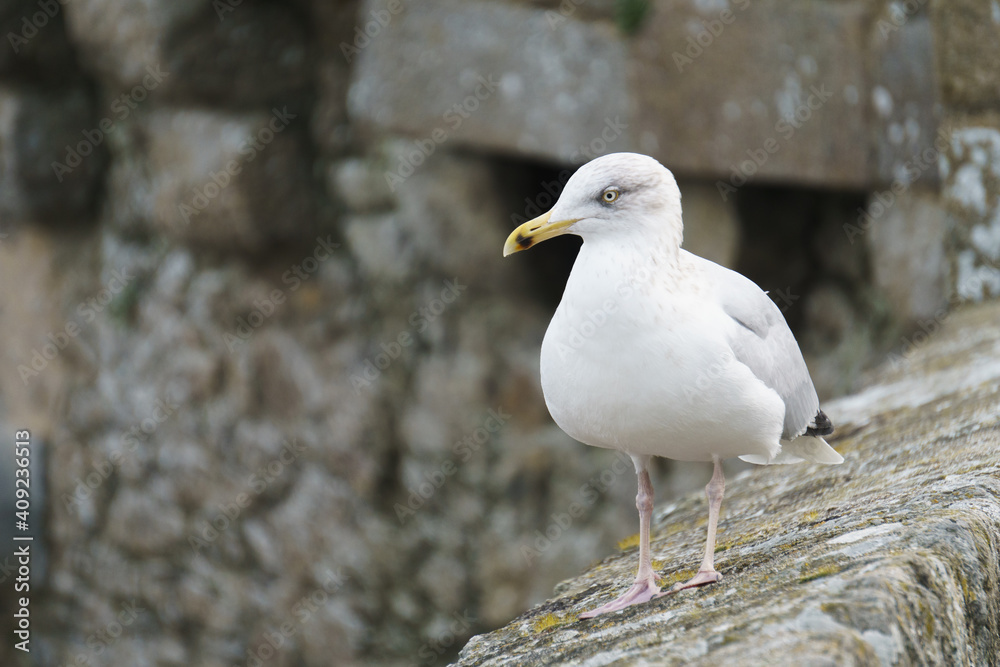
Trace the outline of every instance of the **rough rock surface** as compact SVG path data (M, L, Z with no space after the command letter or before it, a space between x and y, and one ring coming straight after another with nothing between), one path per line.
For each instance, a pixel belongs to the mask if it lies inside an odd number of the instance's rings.
M933 31L926 6L907 6L894 2L887 2L870 17L867 46L870 51L868 70L872 83L868 108L871 125L870 130L875 152L875 170L880 180L886 183L898 180L907 186L912 182L936 183L939 178L937 168L913 169L915 159L933 146L941 114L939 74L927 59L934 52Z
M473 638L461 653L460 665L525 665L569 663L584 665L679 664L802 665L996 664L1000 657L1000 427L997 393L1000 386L1000 308L994 304L961 310L901 356L893 357L875 384L856 395L828 403L825 408L839 427L830 442L846 457L843 466L801 465L753 469L729 481L715 557L725 579L713 586L672 596L589 621L576 620L577 614L611 599L632 579L637 556L634 548L605 560L587 572L556 587L556 596L493 633ZM689 577L700 559L707 509L703 496L693 495L654 511L653 561L666 586Z
M973 301L1000 296L1000 116L991 114L984 117L968 119L963 126L953 130L943 162L944 181L943 200L949 212L955 250L952 270L958 298Z
M629 101L625 74L626 48L610 25L580 21L575 10L564 14L502 3L437 0L406 4L359 50L349 98L349 107L360 123L411 134L432 150L438 144L454 140L582 165L596 154L632 149L628 121ZM378 1L366 3L362 15L384 10Z
M630 72L635 113L635 129L639 149L690 173L724 174L737 189L748 178L781 177L803 182L861 185L872 180L873 174L861 166L867 163L866 92L859 84L864 78L864 20L867 3L850 2L782 4L767 0L763 2L705 3L679 1L656 3L631 47Z
M922 318L928 318L945 311L948 299L948 268L945 250L946 242L947 217L937 195L915 188L896 197L888 190L876 194L869 205L869 212L882 209L883 215L868 227L866 238L872 259L874 282L884 293L899 319L912 322ZM895 197L894 205L879 208L879 197Z

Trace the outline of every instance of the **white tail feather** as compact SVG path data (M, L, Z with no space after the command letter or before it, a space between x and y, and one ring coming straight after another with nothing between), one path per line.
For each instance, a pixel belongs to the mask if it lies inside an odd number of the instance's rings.
M744 455L739 457L741 460L758 465L799 463L805 461L834 465L844 462L843 457L825 442L823 438L815 436L801 436L791 441L781 441L782 446L780 452L772 458L760 455Z

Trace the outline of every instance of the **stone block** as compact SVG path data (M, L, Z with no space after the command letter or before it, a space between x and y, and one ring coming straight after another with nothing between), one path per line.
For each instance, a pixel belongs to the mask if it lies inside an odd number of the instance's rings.
M959 301L973 301L1000 297L1000 117L996 113L976 117L955 118L949 133L949 148L942 157L943 199L948 212L953 235L950 249L953 274L953 292Z
M177 27L165 42L165 66L175 75L169 88L172 98L184 101L198 101L226 107L292 103L311 82L312 76L313 55L306 29L296 16L280 4L254 4L244 2L223 13L217 9L217 15L201 15Z
M789 4L766 0L760 2L702 3L675 0L651 4L650 13L631 46L631 86L635 116L633 133L639 149L681 173L721 175L735 188L748 179L786 180L835 187L863 186L871 180L866 113L865 54L867 3L863 2L808 2Z
M43 77L50 82L63 82L75 77L78 72L72 51L66 35L62 4L57 1L40 2L36 0L1 0L0 5L0 37L4 42L0 51L0 77L6 80L15 80L25 83L36 82Z
M935 51L944 100L949 107L972 110L983 110L1000 106L1000 7L996 2L981 0L931 0L930 5L935 41Z
M345 233L353 253L357 256L362 274L375 281L385 280L394 282L428 276L428 272L464 281L466 276L477 276L476 290L502 289L504 265L501 250L505 232L499 223L505 219L505 203L495 186L495 175L487 160L478 157L442 152L432 156L404 179L396 179L391 171L377 175L399 200L399 208L390 212L349 216L345 222ZM396 164L395 155L405 156L409 143L389 141L385 147L388 165Z
M127 0L75 0L65 5L67 31L78 50L82 65L106 85L114 89L139 85L149 66L165 66L168 59L167 38L177 28L208 9L201 0L156 0L138 3Z
M269 240L309 235L315 227L315 194L310 185L309 165L301 139L305 118L276 106L273 111L241 114L195 110L153 111L139 126L140 142L146 155L151 225L159 231L187 243L258 250ZM132 175L116 170L112 176L112 190L117 179L124 179L122 190L129 190L128 180Z
M618 33L607 23L583 23L573 15L499 3L440 0L395 5L400 11L391 13L377 0L364 4L349 55L356 60L347 104L351 115L372 130L409 134L416 140L415 147L426 156L445 143L462 143L499 151L580 164L599 154L634 149L629 122L629 97L625 75L626 49Z
M935 187L939 181L936 159L923 159L933 151L942 112L939 81L934 65L935 48L930 17L925 11L904 12L904 3L888 3L874 18L870 25L868 38L870 83L864 97L870 109L870 133L874 156L874 178L881 183L898 182L907 187L918 181L925 187Z
M948 279L949 271L946 249L948 234L948 217L938 193L915 189L895 195L888 191L881 193L883 200L893 195L894 201L890 206L883 206L876 195L872 198L868 211L869 215L881 210L883 214L874 219L866 235L875 285L884 293L897 320L912 323L921 318L930 318L940 314L948 305Z
M78 218L89 213L98 192L99 181L106 162L104 138L93 113L93 100L81 89L51 92L5 87L0 89L0 217L27 220L53 220Z
M229 107L288 103L310 82L312 57L304 27L292 13L277 5L242 3L207 3L197 0L146 2L79 0L66 5L68 28L88 69L112 90L123 90L142 85L149 66L167 71L166 84L156 90L156 96L180 102L205 102Z
M683 247L695 254L730 268L735 268L740 242L740 225L735 205L732 200L723 201L714 186L707 182L686 180L681 179L678 183L682 194L682 205L684 220L684 236Z

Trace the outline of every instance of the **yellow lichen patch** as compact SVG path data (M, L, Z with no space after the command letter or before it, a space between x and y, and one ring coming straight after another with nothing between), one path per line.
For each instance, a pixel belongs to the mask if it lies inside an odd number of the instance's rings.
M736 540L730 540L719 542L717 540L714 551L716 553L727 550L731 548L736 545Z
M638 533L628 537L621 540L617 543L618 548L623 551L638 546L640 537Z
M667 590L676 583L685 582L692 578L697 572L691 568L686 570L682 570L663 577L660 583L661 589Z
M925 620L925 636L929 639L933 638L934 636L935 623L933 614L922 605L921 606L921 612L923 613Z
M664 561L656 560L652 560L651 565L654 571L658 571L664 568L666 564Z
M760 535L756 532L745 532L733 538L717 542L715 549L716 554L720 551L728 550L736 546L741 546L745 544L752 543L759 540L766 539L764 535Z
M561 625L564 621L552 613L549 613L537 619L533 623L533 629L537 634L551 628Z
M689 528L690 526L683 522L676 522L667 525L663 530L657 532L657 537L671 536L681 532Z
M818 567L800 576L799 583L803 583L835 574L839 573L842 569L837 565L832 563Z
M962 572L958 572L958 577L960 585L963 591L963 596L967 603L976 601L977 597L969 588L967 579Z
M813 511L804 513L801 519L801 523L813 523L819 518L821 513L818 511Z

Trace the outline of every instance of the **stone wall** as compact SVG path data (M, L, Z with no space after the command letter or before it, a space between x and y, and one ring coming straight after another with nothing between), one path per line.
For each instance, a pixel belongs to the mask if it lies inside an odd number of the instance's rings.
M724 579L708 587L686 591L584 622L576 616L613 598L633 579L637 560L635 545L557 587L554 597L491 634L473 638L461 653L459 665L508 666L541 664L814 665L996 664L1000 657L1000 453L997 390L1000 384L1000 309L996 303L959 310L903 363L891 363L881 370L875 383L860 393L827 403L825 409L840 429L830 441L846 458L841 466L794 465L757 468L727 482L715 558ZM652 555L666 586L691 577L703 553L707 504L703 494L694 494L654 510Z
M33 656L41 665L441 664L471 635L500 626L611 548L634 522L632 472L612 455L578 446L551 424L538 389L538 347L576 249L571 239L504 262L499 248L514 223L546 210L573 168L598 153L642 149L676 170L684 193L688 248L751 275L772 293L799 334L824 395L849 390L869 362L946 318L948 304L995 296L997 204L996 80L989 50L967 52L968 37L995 29L976 3L923 7L911 16L884 2L805 2L789 15L733 0L731 22L712 3L556 2L352 2L0 0L0 340L0 428L31 428L46 502L34 519L39 532ZM701 470L663 464L655 484L664 497L701 485ZM950 129L940 155L918 167L906 161L933 145L939 124ZM576 497L588 508L570 527L553 526L552 516ZM810 110L811 88L836 80L836 98ZM742 183L737 176L760 149L771 157ZM700 36L702 52L679 68L674 57ZM795 37L786 50L767 37L787 30Z

